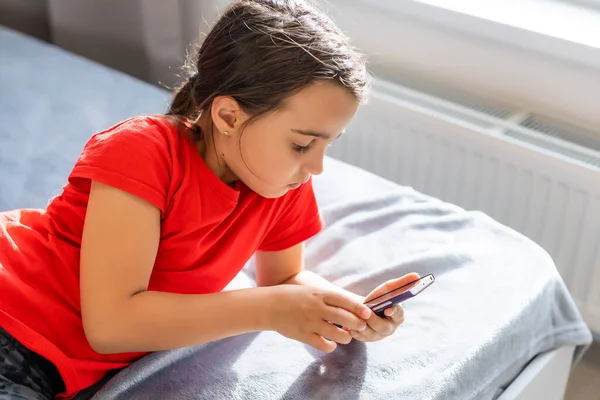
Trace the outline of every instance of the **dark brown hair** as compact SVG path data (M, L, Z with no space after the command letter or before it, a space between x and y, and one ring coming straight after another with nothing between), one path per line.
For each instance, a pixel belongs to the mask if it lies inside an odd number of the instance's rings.
M213 27L198 50L186 64L188 79L177 88L167 114L193 122L204 112L209 112L213 100L218 96L230 96L236 100L245 112L251 115L250 122L280 107L285 99L316 80L328 80L340 85L360 101L364 100L369 77L366 68L364 57L353 48L348 39L325 14L301 0L238 0L229 6ZM194 126L194 138L199 141L203 136L198 127Z

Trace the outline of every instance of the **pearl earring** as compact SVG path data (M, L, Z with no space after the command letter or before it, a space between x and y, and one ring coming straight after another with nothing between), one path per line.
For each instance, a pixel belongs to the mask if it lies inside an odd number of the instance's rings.
M223 131L222 133L227 136L228 136L231 134L227 131Z

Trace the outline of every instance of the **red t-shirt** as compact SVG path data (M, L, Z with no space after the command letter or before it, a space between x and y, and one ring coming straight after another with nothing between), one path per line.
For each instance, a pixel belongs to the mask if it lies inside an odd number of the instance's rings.
M66 391L59 397L70 397L101 379L107 371L126 366L145 353L132 353L101 355L92 350L85 337L82 324L79 285L80 245L91 180L102 182L143 198L161 210L161 236L159 248L149 284L149 290L197 294L219 292L232 280L256 250L275 251L286 249L315 235L322 227L311 182L276 199L263 198L238 181L236 189L226 185L207 167L193 142L180 132L176 124L163 117L135 117L97 134L89 140L74 167L62 194L52 199L46 210L23 209L0 213L0 326L27 347L53 362L65 381Z

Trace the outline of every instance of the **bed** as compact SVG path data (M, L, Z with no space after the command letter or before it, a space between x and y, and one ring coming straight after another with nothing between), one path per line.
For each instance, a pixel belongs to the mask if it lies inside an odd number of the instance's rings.
M272 332L248 334L193 347L150 354L78 395L78 399L408 399L530 399L562 399L569 372L593 338L547 253L533 242L482 213L465 210L388 181L347 164L327 158L324 174L314 178L315 190L327 229L307 243L306 267L355 292L365 294L381 282L411 272L436 274L437 282L423 294L405 304L406 322L392 337L376 343L351 342L327 356ZM0 209L44 207L49 198L58 194L81 148L91 134L133 115L164 112L170 96L164 90L0 26ZM225 290L254 286L252 260Z

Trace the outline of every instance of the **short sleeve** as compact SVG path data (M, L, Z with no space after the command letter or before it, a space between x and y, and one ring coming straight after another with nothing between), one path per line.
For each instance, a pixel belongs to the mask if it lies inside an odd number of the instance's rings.
M80 178L101 182L139 197L149 202L164 212L166 207L166 195L168 191L171 161L171 153L169 149L168 133L149 118L141 117L136 117L125 121L95 135L87 142L71 173L69 180L72 184Z
M286 198L278 217L273 223L259 247L259 251L277 251L284 250L309 239L318 233L323 229L323 222L320 216L316 199L314 194L312 179L294 191L287 194Z

